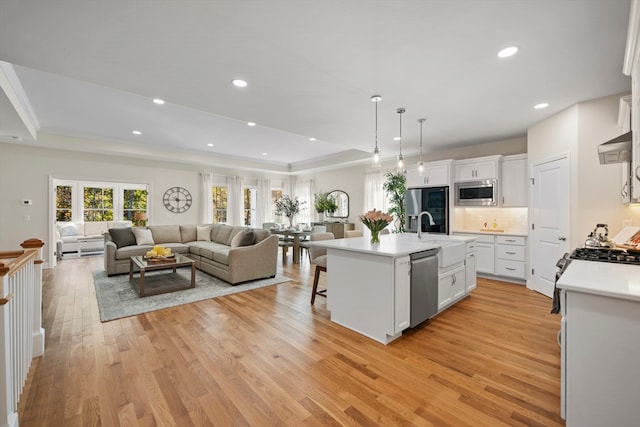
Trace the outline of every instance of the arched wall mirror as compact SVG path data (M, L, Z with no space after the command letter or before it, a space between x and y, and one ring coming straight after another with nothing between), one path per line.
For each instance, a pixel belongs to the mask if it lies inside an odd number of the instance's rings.
M328 216L332 218L349 218L349 197L347 193L343 191L339 190L335 190L328 193L329 197L333 197L338 207L334 213L328 213Z

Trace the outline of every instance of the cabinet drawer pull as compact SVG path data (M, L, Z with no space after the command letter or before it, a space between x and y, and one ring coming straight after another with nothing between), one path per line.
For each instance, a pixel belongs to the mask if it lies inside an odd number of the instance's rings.
M513 252L507 251L504 253L511 255L516 255L516 252Z
M516 271L516 269L514 268L505 267L506 270L512 271Z
M511 239L506 239L507 242L514 242L517 240Z

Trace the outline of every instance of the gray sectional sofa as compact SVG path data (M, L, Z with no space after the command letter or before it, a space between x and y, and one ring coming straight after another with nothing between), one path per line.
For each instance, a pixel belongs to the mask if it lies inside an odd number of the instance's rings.
M215 224L204 225L159 225L147 227L151 236L131 241L128 235L123 238L122 234L127 232L122 229L112 230L104 235L104 268L109 276L130 272L130 256L145 255L155 244L170 248L175 253L183 254L195 260L197 268L223 280L231 284L236 284L248 281L275 276L277 267L278 237L266 230ZM143 230L138 229L136 234L141 234ZM149 234L145 229L144 233Z

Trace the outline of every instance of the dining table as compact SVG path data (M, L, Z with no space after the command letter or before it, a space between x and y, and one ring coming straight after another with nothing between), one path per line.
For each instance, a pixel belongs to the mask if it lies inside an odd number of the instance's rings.
M300 243L301 237L305 237L311 235L311 230L284 229L271 228L270 233L283 236L287 238L293 237L293 264L300 264Z

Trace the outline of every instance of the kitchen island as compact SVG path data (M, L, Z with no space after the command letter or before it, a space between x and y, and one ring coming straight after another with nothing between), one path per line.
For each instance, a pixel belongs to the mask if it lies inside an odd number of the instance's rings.
M561 311L562 315L560 341L561 345L561 413L568 427L575 426L583 427L608 425L615 426L637 426L640 419L640 406L637 401L640 394L640 370L638 366L640 355L640 266L577 260L573 259L557 282L557 287L561 289Z
M386 345L399 337L411 324L411 255L418 254L431 250L437 251L437 293L429 298L437 298L437 313L442 311L467 295L467 282L472 282L475 287L475 265L468 267L474 271L467 281L466 258L467 251L473 248L474 238L436 234L423 234L423 239L418 239L415 233L380 235L380 243L373 244L365 237L311 242L314 246L327 248L327 308L331 313L331 320L339 324Z

